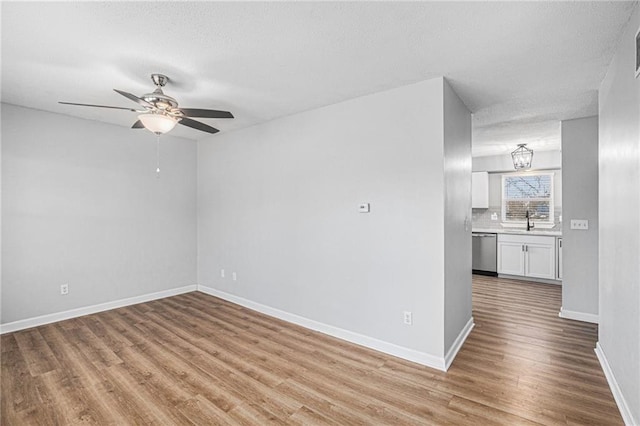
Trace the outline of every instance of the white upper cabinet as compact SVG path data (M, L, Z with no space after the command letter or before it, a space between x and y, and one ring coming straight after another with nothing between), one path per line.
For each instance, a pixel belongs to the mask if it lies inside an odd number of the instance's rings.
M472 208L489 208L489 185L488 172L472 172Z

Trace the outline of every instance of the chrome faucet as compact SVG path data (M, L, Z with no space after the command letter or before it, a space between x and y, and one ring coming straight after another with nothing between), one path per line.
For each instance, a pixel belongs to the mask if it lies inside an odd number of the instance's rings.
M527 223L527 227L526 230L529 231L534 228L534 224L533 221L530 221L530 213L528 209L526 212Z

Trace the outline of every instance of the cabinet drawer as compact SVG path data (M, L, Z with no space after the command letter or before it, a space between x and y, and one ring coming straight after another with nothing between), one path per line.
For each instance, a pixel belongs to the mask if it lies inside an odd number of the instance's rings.
M551 236L530 235L510 234L498 234L498 242L506 242L526 244L537 244L548 245L555 246L555 237Z

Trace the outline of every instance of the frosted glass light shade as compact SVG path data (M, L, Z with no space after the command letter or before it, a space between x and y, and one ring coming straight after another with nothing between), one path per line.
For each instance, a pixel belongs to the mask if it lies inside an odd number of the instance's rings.
M145 128L154 133L158 134L162 134L166 133L170 131L174 128L178 121L176 118L167 115L151 113L146 113L144 114L140 114L137 118L141 121Z

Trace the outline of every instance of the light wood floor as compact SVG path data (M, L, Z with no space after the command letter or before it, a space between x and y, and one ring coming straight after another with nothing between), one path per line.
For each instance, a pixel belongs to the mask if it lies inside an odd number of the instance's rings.
M474 316L476 325L447 374L363 348L244 309L236 305L196 292L17 332L2 336L1 417L2 425L107 424L188 424L211 425L236 424L254 425L273 424L393 424L517 425L524 424L623 424L593 350L597 336L597 326L558 318L561 291L557 286L474 276Z

